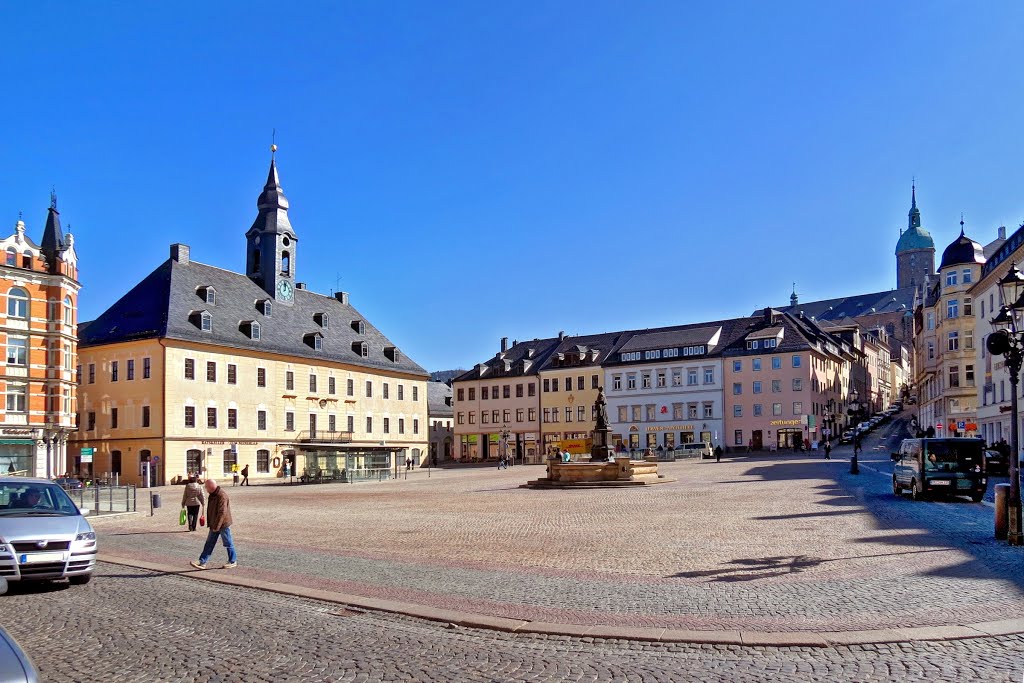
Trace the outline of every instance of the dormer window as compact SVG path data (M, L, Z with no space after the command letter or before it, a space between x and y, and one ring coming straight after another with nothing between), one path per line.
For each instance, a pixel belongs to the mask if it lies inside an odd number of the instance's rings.
M317 351L321 351L323 343L323 335L317 332L304 335L304 343L311 348Z
M272 313L272 301L268 299L257 301L257 309L266 317L271 317Z
M394 362L400 362L401 358L401 352L396 348L398 347L390 346L384 349L385 356Z
M189 318L190 322L200 329L205 332L212 332L212 316L209 312L204 310L205 311L194 311L190 313Z
M352 342L352 348L353 352L363 358L368 357L368 344L365 342Z
M359 334L365 334L365 326L362 320L354 320L351 324L352 329Z
M255 321L242 321L240 325L240 330L250 338L250 339L258 341L261 339L261 326L259 322Z
M205 286L197 288L197 293L203 301L210 305L216 305L216 294L215 289L211 286Z
M315 313L314 316L314 321L324 329L329 329L329 315L326 313Z

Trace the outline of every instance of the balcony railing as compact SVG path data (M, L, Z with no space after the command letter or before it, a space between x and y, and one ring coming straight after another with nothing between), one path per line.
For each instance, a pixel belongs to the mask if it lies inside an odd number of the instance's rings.
M349 431L334 431L317 429L317 430L299 431L297 441L302 442L333 443L351 443L353 433Z

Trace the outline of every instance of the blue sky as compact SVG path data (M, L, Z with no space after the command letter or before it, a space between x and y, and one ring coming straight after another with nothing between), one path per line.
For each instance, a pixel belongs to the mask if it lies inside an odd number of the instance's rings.
M94 317L165 259L171 242L189 243L195 260L235 270L244 269L244 241L267 170L271 129L277 128L278 164L299 239L297 277L316 291L347 290L358 308L427 370L469 366L494 354L501 336L520 339L682 323L742 314L787 301L793 281L804 300L891 288L896 283L893 250L909 206L910 178L916 176L924 227L933 233L939 251L957 236L963 211L969 234L983 243L1024 221L1024 149L1022 144L1024 4L922 2L638 3L588 2L542 3L420 2L304 3L9 3L0 8L5 34L0 217L10 231L21 210L34 238L40 238L51 185L56 186L64 225L71 224L81 260L82 320Z

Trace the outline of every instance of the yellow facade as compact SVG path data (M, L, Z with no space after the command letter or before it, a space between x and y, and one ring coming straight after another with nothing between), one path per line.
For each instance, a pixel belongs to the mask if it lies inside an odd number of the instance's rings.
M164 338L82 348L83 377L80 392L81 427L69 452L73 459L85 448L95 448L92 471L97 477L117 472L121 481L142 484L143 462L149 462L150 485L174 482L198 469L206 477L230 477L231 465L248 466L250 480L272 480L288 473L296 476L320 470L325 473L390 468L410 457L417 463L426 457L428 442L426 379L349 365ZM84 469L79 460L70 466Z
M600 366L543 369L540 374L541 427L543 448L549 454L553 449L566 450L575 455L590 454L590 441L595 424L593 408L596 401L603 373Z

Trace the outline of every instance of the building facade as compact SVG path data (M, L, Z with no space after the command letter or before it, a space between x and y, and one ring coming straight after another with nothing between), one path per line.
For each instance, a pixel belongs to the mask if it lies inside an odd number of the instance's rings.
M427 386L429 437L429 450L431 461L431 465L436 466L441 463L453 461L455 453L454 448L455 438L454 427L453 394L452 387L446 382L430 381Z
M916 187L912 185L912 204L908 216L908 227L906 231L902 231L896 247L897 271L897 288L915 288L920 286L934 274L935 262L935 246L931 235L921 227L921 215L916 203Z
M507 338L503 338L498 353L491 359L456 377L453 382L457 459L464 461L496 460L503 453L519 462L541 462L542 456L540 411L541 407L539 369L562 340L555 338L513 343L510 348Z
M306 473L356 477L403 462L425 460L428 448L427 373L404 354L351 305L347 292L328 297L308 290L294 278L297 237L288 220L288 205L272 160L267 182L259 197L257 218L246 234L247 273L236 273L193 261L187 245L172 245L170 258L94 321L82 325L79 422L70 456L70 468L96 475L117 475L122 481L161 486L198 472L214 478L248 465L251 478L258 480ZM92 463L81 457L83 449L93 449Z
M595 417L594 407L600 388L605 381L602 363L608 360L621 343L626 333L613 333L560 338L560 342L539 370L541 407L541 439L544 453L568 451L571 455L590 457Z
M761 316L746 319L738 338L723 351L727 442L731 449L772 450L793 448L822 439L823 418L827 414L840 416L832 429L837 432L845 428L850 365L855 356L852 347L811 320L772 309L765 309Z
M68 438L74 433L77 398L74 373L77 362L77 313L80 288L73 235L62 231L55 195L51 200L41 243L37 244L27 236L24 222L19 219L13 234L0 241L5 256L0 268L0 288L7 304L0 310L0 330L6 350L2 374L5 398L0 426L0 471L39 477L57 476L64 473Z
M638 450L671 451L687 443L704 442L713 448L724 443L724 420L722 398L723 375L721 353L731 340L735 324L733 320L630 333L605 364L606 393L612 442L617 448L634 452Z

